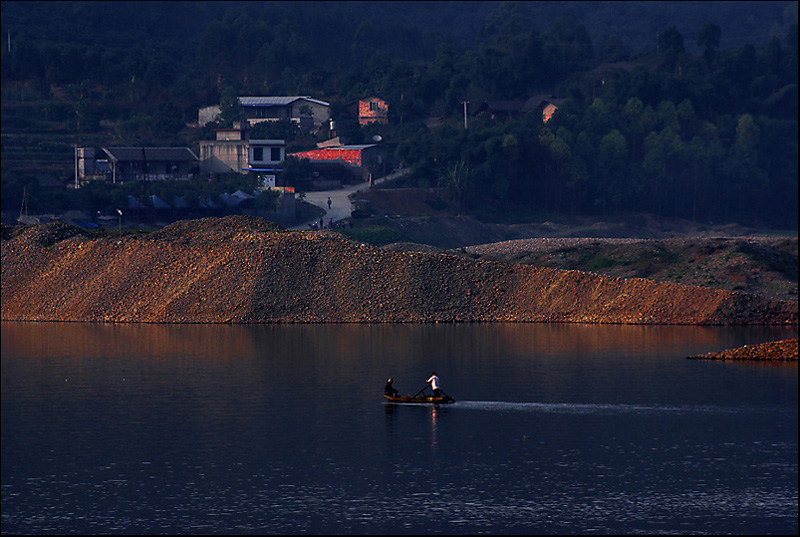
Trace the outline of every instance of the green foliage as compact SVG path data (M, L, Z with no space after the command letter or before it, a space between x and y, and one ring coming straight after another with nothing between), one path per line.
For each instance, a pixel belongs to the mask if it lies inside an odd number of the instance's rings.
M2 49L3 148L32 146L38 156L95 140L118 136L120 144L186 145L184 126L202 105L221 104L223 126L241 118L236 95L313 95L331 102L338 132L357 144L376 132L359 127L346 106L364 94L378 93L388 101L390 124L379 133L397 145L397 159L414 169L417 184L444 187L465 210L476 211L490 204L504 210L584 213L643 211L685 218L797 226L797 12L775 3L679 3L475 2L465 11L461 3L300 3L296 2L110 3L99 10L89 2L9 2L2 2L3 23L13 45ZM559 110L545 126L537 109L508 122L470 115L468 130L463 128L463 103L468 101L471 114L483 101L519 99L542 93L555 95ZM261 123L251 134L257 138L284 138L291 147L312 146L316 142L287 122ZM16 204L23 178L7 178L3 170L3 203ZM771 37L759 43L746 43L756 20ZM78 191L62 196L93 207L104 203ZM304 175L303 163L287 163L287 177ZM425 125L432 116L444 125L434 129ZM44 141L37 134L50 130L58 135ZM186 187L198 196L208 185Z
M233 87L229 86L223 90L220 101L220 126L223 127L230 128L236 122L242 121L242 113L241 106L238 99L238 93Z
M253 126L250 130L250 139L280 139L285 140L287 144L293 142L300 134L299 126L294 122L289 119L274 121L262 121Z

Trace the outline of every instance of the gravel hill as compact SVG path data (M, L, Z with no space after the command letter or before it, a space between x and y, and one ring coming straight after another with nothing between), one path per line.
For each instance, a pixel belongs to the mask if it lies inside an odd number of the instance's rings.
M797 304L748 294L633 278L622 279L575 271L478 260L463 255L417 252L396 252L359 243L329 231L286 231L262 219L246 217L182 221L146 235L88 237L77 228L62 224L3 229L2 249L2 320L176 323L379 322L560 322L711 325L746 324L797 324Z
M793 237L738 236L734 237L677 237L662 239L607 238L541 238L504 241L464 248L464 252L481 259L520 263L549 268L565 268L623 278L642 277L656 281L661 281L757 294L778 300L789 300L797 302L798 260L798 239Z
M687 357L691 359L722 360L720 361L735 360L758 361L775 361L798 362L798 339L784 340L753 345L695 356Z
M356 237L360 235L374 243L387 238L384 248L396 251L420 251L456 253L479 259L589 272L611 277L637 278L755 294L778 300L798 301L798 240L796 235L781 236L734 224L701 223L642 214L620 215L605 220L563 215L552 221L532 220L528 223L489 223L453 212L438 189L382 189L378 188L359 193L357 203L369 208L372 217L356 221L356 230L345 232ZM372 234L359 233L360 228L372 229Z

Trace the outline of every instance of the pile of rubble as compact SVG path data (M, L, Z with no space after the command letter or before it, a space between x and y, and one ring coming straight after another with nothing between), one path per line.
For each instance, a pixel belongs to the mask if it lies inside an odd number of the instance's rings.
M752 295L637 279L611 278L589 273L475 260L464 256L419 252L393 252L352 241L332 231L287 231L259 218L235 216L179 222L146 236L89 236L74 230L37 226L2 234L2 320L173 323L319 323L342 322L374 323L481 322L541 322L724 325L797 324L797 305Z
M753 345L749 345L739 348L710 353L702 355L688 357L692 359L724 360L777 361L798 361L798 339L784 340Z

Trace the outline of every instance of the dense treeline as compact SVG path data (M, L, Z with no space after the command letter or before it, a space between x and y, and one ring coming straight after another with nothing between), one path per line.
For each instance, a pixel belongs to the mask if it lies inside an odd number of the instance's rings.
M671 28L661 36L672 34L673 50L661 41L657 50L633 62L601 65L561 84L565 100L551 120L545 126L537 109L521 121L501 123L473 120L468 130L453 126L432 131L420 128L400 147L401 157L429 173L429 179L449 187L467 203L480 203L488 196L503 201L523 202L532 208L555 212L599 213L641 210L667 216L717 221L780 222L797 226L797 38L796 27L783 44L775 39L765 50L748 47L717 52L711 43L703 56L686 55L680 34ZM498 47L483 50L498 71L518 65L511 52ZM719 33L712 25L707 31Z
M456 2L27 2L2 2L2 27L8 42L2 49L3 151L23 138L54 124L65 125L82 138L115 136L115 143L189 145L205 133L184 128L195 119L198 107L220 102L225 94L282 95L305 94L330 101L341 131L354 141L369 139L376 127L362 129L345 115L344 105L368 93L378 93L389 101L391 126L380 129L383 138L398 143L398 157L416 170L416 182L447 187L466 208L494 207L588 214L635 211L697 219L797 227L797 2L600 2L470 2L468 11ZM537 94L553 95L560 108L546 125L537 111L505 122L471 114L464 129L463 102L472 113L484 101L522 99ZM63 138L35 142L39 150L72 148ZM425 126L429 117L441 118L439 128ZM8 191L4 166L4 202Z

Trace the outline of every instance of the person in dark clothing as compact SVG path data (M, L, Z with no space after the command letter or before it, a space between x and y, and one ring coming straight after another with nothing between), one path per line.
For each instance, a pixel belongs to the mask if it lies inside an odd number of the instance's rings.
M389 378L385 386L384 390L384 394L388 396L396 396L400 393L393 386L393 379Z

